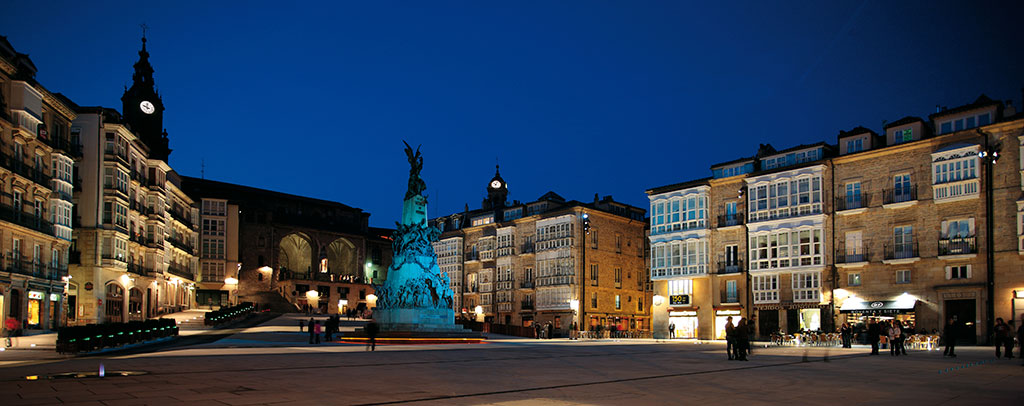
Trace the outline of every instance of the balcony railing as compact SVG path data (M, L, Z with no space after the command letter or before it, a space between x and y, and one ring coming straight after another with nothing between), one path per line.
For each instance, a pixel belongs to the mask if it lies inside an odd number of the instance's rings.
M679 231L683 231L701 229L707 228L707 220L703 219L690 220L686 220L679 222L669 224L659 225L651 228L651 235L655 235L669 233Z
M54 136L49 138L47 142L50 146L63 152L74 158L82 157L82 145L78 144L73 144L66 138Z
M185 269L177 267L172 265L167 267L167 272L172 275L177 276L190 281L194 281L194 277L193 273L188 271Z
M173 218L185 225L190 229L193 229L192 222L185 215L174 210L168 210L172 218Z
M465 261L477 261L480 259L479 254L478 252L467 252L465 255Z
M142 276L148 276L147 269L140 264L136 264L129 262L127 265L127 272L132 273Z
M893 260L913 258L919 258L919 249L917 241L911 243L905 243L899 244L887 243L885 246L885 260Z
M912 185L909 187L905 187L893 189L883 189L883 204L891 204L915 201L918 199L917 189L917 185Z
M854 210L855 209L866 208L870 206L870 195L864 192L857 194L840 196L836 198L836 211Z
M939 239L938 243L938 255L943 256L948 255L977 254L976 237L971 236L969 237L959 237Z
M49 235L53 235L54 231L53 224L46 220L31 213L24 212L12 206L4 204L0 204L0 220L7 221Z
M67 267L62 267L55 268L37 261L27 260L22 258L18 258L13 255L8 255L3 258L3 270L7 272L38 278L52 280L56 281L67 275Z
M534 285L533 281L522 281L520 282L519 283L519 288L524 289L533 289Z
M743 213L740 212L736 213L723 214L718 216L718 227L726 227L731 226L742 225L745 217Z
M742 265L742 261L736 260L738 261L718 261L717 272L719 274L732 274L741 272L743 269Z
M736 289L733 293L723 289L720 293L720 303L738 303L743 296L741 294L740 289Z
M754 212L750 212L748 216L748 222L764 221L790 218L804 216L822 214L823 212L822 203L809 203L783 208L760 210Z
M193 247L177 239L169 237L164 238L174 246L190 254L190 255L194 253Z
M864 246L847 251L847 250L844 244L837 252L835 262L838 264L844 264L865 262L869 262L869 252L868 247Z
M529 253L533 253L535 250L534 244L532 242L530 243L525 243L520 245L520 253L523 254Z
M25 164L21 159L12 156L3 151L0 155L0 165L23 177L32 180L32 181L49 189L52 178L47 168L38 168Z
M530 301L522 301L520 306L522 310L533 310L535 307L534 302Z

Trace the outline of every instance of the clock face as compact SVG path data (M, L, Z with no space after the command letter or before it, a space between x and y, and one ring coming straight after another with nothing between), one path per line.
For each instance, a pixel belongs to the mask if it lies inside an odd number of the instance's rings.
M491 188L492 188L496 189L501 187L501 182L497 180L493 180L490 184Z
M151 102L147 101L142 101L140 104L140 109L146 114L151 114L155 112L155 108L153 104Z

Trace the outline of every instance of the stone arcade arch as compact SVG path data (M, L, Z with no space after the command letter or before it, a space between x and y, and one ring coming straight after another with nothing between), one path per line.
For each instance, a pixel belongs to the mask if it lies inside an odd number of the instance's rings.
M328 245L326 252L327 261L329 272L336 275L348 276L355 278L361 275L357 261L357 252L356 247L352 242L345 238L338 238Z
M300 232L288 234L280 240L279 247L278 264L280 268L293 274L297 274L308 275L313 268L313 252L310 238L305 234Z
M105 296L104 300L105 312L105 322L111 323L124 322L124 289L117 282L109 281L105 287Z

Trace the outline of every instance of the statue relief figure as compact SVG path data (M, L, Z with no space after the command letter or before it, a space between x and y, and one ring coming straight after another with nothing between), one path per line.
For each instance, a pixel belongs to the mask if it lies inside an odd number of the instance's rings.
M408 199L414 196L421 195L426 188L425 183L420 176L423 165L423 159L418 146L414 153L411 147L407 142L403 141L405 145L405 152L410 165L410 174L408 182L408 188L404 199Z

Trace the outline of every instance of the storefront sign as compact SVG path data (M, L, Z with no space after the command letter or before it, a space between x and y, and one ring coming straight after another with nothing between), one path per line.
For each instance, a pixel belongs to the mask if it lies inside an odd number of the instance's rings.
M84 287L86 291L90 291L93 290L93 283L91 282L86 282L84 285Z
M59 301L61 296L60 294L55 293L51 293L50 296L50 301Z
M909 314L914 312L916 301L873 301L869 302L848 300L841 305L840 313L854 313L880 315L903 314Z
M44 297L42 292L34 291L29 291L28 296L29 299L40 300Z
M690 305L690 295L670 295L670 306L686 305Z
M738 310L717 310L716 313L717 316L738 316L742 313Z
M697 316L697 312L695 311L677 311L673 312L669 312L669 316L672 317L692 317Z

